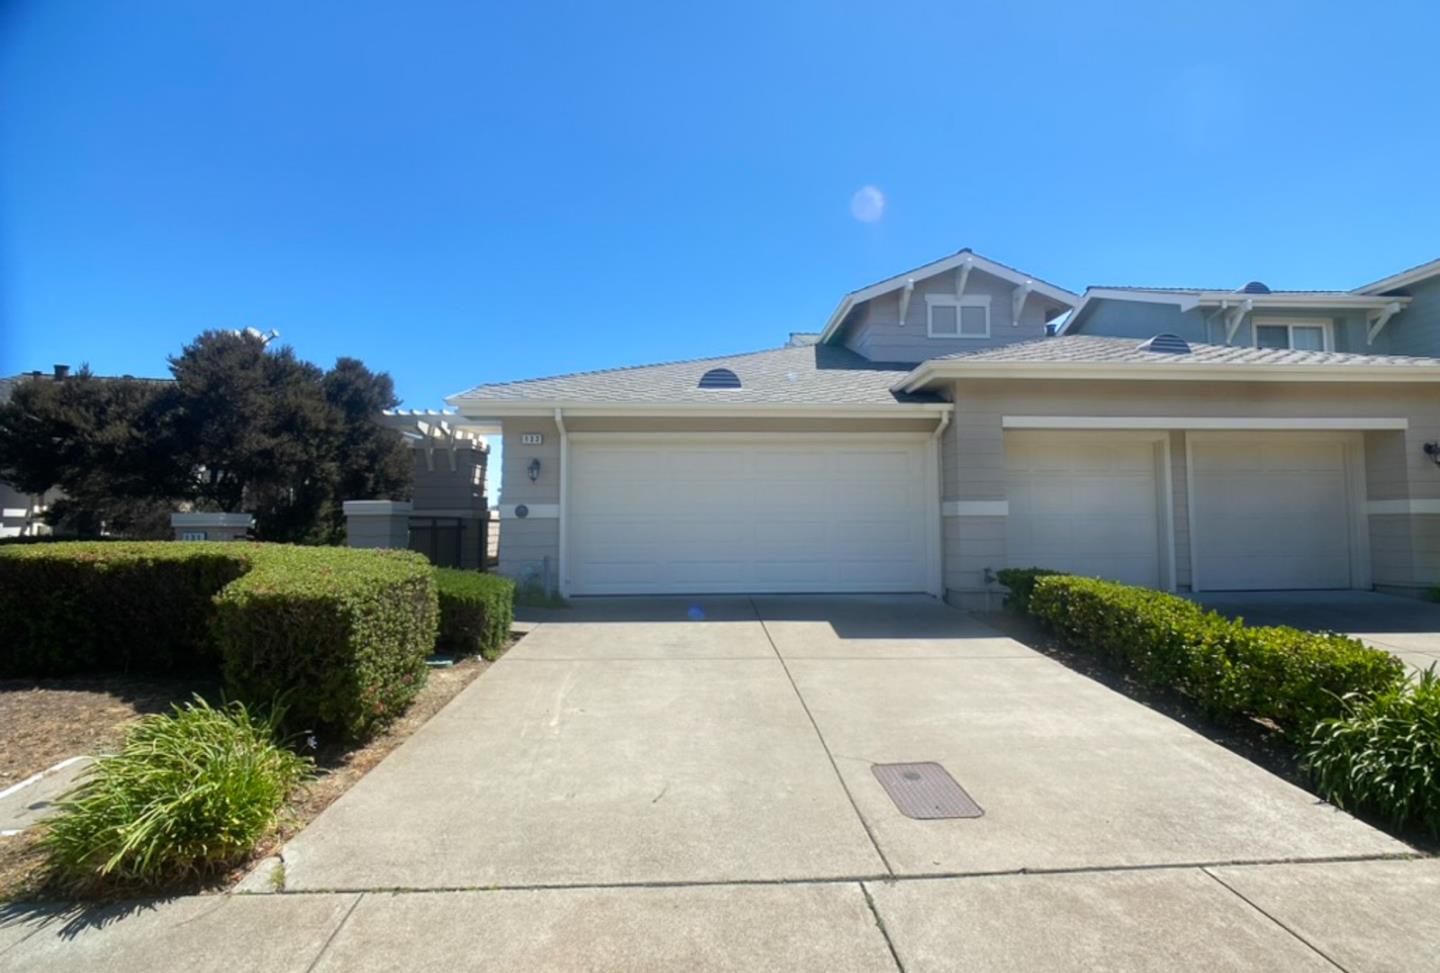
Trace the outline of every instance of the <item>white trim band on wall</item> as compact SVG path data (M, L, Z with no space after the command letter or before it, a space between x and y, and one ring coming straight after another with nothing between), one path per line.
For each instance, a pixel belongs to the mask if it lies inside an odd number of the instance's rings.
M500 504L498 508L501 520L530 519L559 519L560 505L556 504ZM516 508L524 505L527 509L527 515L523 518L517 517Z
M1059 416L1002 416L1002 427L1008 429L1146 429L1169 430L1307 430L1333 431L1408 430L1408 419L1401 417L1358 418L1354 417L1322 418L1245 417Z
M1366 502L1366 513L1370 515L1391 515L1440 514L1440 499L1403 499L1399 500L1371 500Z
M947 517L974 516L1004 517L1009 515L1009 506L1006 500L994 501L946 501L942 503L942 516Z

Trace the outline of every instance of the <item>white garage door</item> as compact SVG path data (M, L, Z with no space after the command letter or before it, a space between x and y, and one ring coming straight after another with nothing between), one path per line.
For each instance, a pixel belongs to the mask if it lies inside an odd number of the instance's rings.
M928 522L928 439L902 438L870 443L847 437L807 439L738 439L704 435L678 439L571 439L567 551L570 590L576 594L748 592L883 592L928 590L929 544L937 542L938 527Z
M1353 501L1347 464L1347 440L1342 436L1288 433L1227 436L1191 434L1190 448L1195 524L1192 533L1197 590L1315 589L1352 587Z
M1015 567L1037 566L1152 587L1161 586L1161 499L1157 476L1158 438L1125 433L1083 434L1012 432L1006 434L1005 460L1009 509L1006 538L1007 563Z

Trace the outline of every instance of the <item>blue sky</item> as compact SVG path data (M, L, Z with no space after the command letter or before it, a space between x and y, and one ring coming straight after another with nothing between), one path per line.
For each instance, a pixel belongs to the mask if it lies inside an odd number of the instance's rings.
M817 330L843 292L966 246L1065 286L1126 283L1234 286L1257 277L1276 287L1349 287L1440 255L1440 128L1434 121L1440 12L1433 3L1071 3L455 4L9 0L0 15L0 374L86 360L100 373L163 374L163 358L205 327L275 327L305 357L324 364L345 353L391 373L408 407L428 407L478 382L777 346L789 330ZM885 200L856 219L851 200L867 185Z

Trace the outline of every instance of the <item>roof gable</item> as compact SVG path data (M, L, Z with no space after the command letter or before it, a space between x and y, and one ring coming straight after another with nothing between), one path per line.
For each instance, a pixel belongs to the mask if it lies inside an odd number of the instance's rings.
M819 340L823 343L832 338L853 308L875 298L902 289L919 281L965 267L969 267L1021 287L1028 287L1032 293L1042 296L1065 308L1074 308L1080 299L1079 295L1008 266L989 259L966 247L954 254L861 288L844 296L827 321Z
M1416 266L1382 279L1355 289L1353 293L1367 295L1384 293L1411 285L1435 276L1440 276L1440 258Z

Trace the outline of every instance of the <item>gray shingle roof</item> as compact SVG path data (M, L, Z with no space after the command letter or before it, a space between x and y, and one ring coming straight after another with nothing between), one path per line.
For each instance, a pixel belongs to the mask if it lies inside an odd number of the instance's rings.
M1357 354L1211 345L1190 342L1190 354L1169 354L1146 350L1139 339L1086 335L1070 335L1022 342L988 349L945 356L943 360L1001 363L1065 364L1142 364L1149 363L1173 365L1333 365L1339 367L1427 366L1440 368L1440 358Z
M842 346L812 345L719 357L581 373L480 386L452 397L452 403L510 402L683 403L739 404L806 403L845 405L873 405L938 401L933 396L891 393L890 388L912 369L910 365L872 362ZM709 390L696 387L706 370L719 367L732 369L743 383L740 389Z
M1330 289L1272 289L1258 294L1231 287L1223 287L1201 288L1189 286L1179 287L1169 287L1134 285L1089 285L1086 290L1110 290L1165 294L1169 293L1184 294L1200 294L1229 292L1242 297L1285 295L1328 295L1340 297L1354 296L1354 292Z

